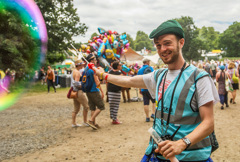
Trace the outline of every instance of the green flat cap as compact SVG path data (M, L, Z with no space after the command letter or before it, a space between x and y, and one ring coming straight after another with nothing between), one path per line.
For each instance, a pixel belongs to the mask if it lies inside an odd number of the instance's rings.
M166 34L174 34L180 37L180 38L184 38L184 32L180 24L175 20L169 20L164 22L150 33L149 38L152 39L160 36Z

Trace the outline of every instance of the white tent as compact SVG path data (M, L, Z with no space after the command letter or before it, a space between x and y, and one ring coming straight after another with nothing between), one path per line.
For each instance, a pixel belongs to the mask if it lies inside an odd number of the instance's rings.
M128 52L126 52L122 55L121 56L120 60L123 61L142 61L143 57L143 56L134 51L133 49L129 47L130 48L126 51Z
M151 60L154 64L158 64L158 62L160 58L158 54L154 54L156 55L147 56L143 56L143 57L148 59Z

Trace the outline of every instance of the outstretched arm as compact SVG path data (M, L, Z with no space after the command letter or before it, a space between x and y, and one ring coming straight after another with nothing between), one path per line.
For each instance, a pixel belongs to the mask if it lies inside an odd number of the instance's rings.
M109 74L104 72L104 71L101 67L97 68L96 67L92 67L92 68L96 73L99 77L101 77L109 82L122 87L133 87L147 89L143 80L143 76L142 75L138 75L133 77L128 76L114 75Z

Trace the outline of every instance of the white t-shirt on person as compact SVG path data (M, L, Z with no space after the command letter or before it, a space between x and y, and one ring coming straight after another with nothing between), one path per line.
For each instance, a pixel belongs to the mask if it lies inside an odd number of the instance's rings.
M204 77L200 79L199 79L196 86L197 88L197 101L192 101L191 105L196 110L203 105L211 101L215 104L219 101L219 96L216 88L213 81L210 77ZM153 72L143 75L143 80L148 90L152 97L156 99L155 97L156 89L156 83L154 77L154 72ZM164 92L171 83L178 75L180 72L180 70L168 70L165 83ZM159 87L160 91L159 89L158 99L161 99L161 92L162 94L161 88L162 90L161 84ZM198 100L198 104L197 102Z

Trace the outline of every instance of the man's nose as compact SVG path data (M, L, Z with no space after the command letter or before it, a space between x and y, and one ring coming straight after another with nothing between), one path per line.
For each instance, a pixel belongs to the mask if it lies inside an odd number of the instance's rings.
M166 50L166 46L164 45L161 46L161 51L165 51Z

